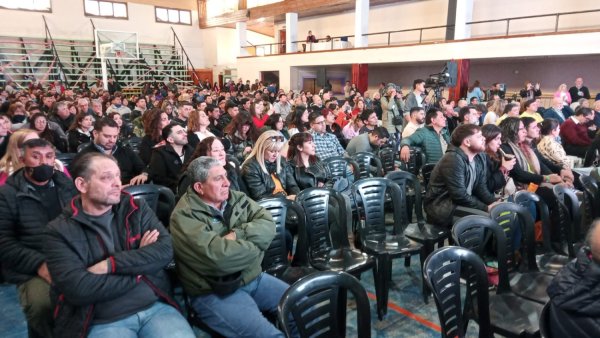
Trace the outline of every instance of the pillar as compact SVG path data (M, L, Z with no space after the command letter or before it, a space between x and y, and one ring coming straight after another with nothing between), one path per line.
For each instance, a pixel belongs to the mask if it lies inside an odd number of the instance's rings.
M298 41L297 27L298 27L298 13L286 13L286 49L287 53L294 53L298 51L298 44L294 41Z
M449 0L447 25L451 26L454 25L454 29L450 28L446 31L446 40L454 40L467 39L471 37L471 26L465 23L472 21L473 13L473 0Z
M355 35L354 47L368 47L368 38L365 34L369 33L368 32L369 2L369 0L356 0L355 13L355 28L354 37Z
M352 83L355 83L359 92L364 93L368 88L368 64L352 64Z
M239 46L238 56L247 56L249 55L248 51L244 48L247 44L246 29L246 22L237 22L236 25L236 40L237 46Z

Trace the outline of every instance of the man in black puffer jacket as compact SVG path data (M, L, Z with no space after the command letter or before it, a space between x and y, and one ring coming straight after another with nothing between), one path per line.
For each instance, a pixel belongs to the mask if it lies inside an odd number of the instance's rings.
M576 337L581 338L590 337L600 337L600 225L600 221L595 221L588 230L587 241L588 247L583 247L579 252L576 259L567 264L555 277L547 289L550 300L548 319L549 327L553 337Z
M53 280L52 293L55 304L54 315L54 337L114 337L133 332L139 337L163 337L192 338L194 334L188 323L177 310L177 306L169 294L170 289L169 280L164 269L173 258L171 237L145 202L134 202L132 195L121 192L120 172L116 160L111 156L99 153L88 153L70 167L76 187L80 194L71 201L71 207L64 210L62 214L49 224L44 241L44 251Z
M44 230L48 222L57 217L77 192L71 180L61 172L53 170L55 159L55 148L44 139L33 139L24 143L22 160L25 167L10 175L4 186L0 187L0 258L3 268L3 272L7 282L17 284L21 303L26 316L30 332L35 336L52 337L52 315L49 294L52 278L48 271L46 258L42 252Z
M478 125L466 124L456 128L451 137L452 145L435 167L432 173L424 201L424 209L427 214L427 221L435 225L449 227L453 224L453 218L459 215L472 213L487 212L495 201L494 195L490 193L486 185L486 166L485 159L480 153L485 150L485 140ZM458 213L456 208L460 209Z

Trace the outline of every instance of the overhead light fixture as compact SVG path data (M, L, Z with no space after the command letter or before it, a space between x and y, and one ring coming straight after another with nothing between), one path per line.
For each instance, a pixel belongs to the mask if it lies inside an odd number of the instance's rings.
M258 17L257 22L264 22L266 19L263 17L259 18Z

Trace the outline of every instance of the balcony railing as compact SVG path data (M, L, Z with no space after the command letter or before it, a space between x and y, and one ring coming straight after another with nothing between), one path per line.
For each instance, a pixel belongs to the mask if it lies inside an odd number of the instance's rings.
M555 33L565 31L575 31L596 28L600 27L600 9L592 10L565 12L560 13L525 16L466 22L471 38L486 37L500 37L521 34L534 33ZM397 46L437 42L444 42L447 29L453 29L455 25L443 25L364 34L368 37L368 47ZM319 39L317 43L308 43L304 41L293 41L296 47L297 52L311 52L327 50L336 50L354 48L355 35L347 35L345 36L336 36L329 39ZM271 43L243 47L249 56L262 56L288 53L285 43Z

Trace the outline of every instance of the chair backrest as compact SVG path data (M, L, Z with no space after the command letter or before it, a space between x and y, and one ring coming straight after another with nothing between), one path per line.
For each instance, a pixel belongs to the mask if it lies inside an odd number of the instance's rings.
M497 222L503 230L506 237L506 255L511 264L507 264L509 269L513 268L513 263L515 262L514 255L513 236L519 227L522 234L522 239L524 251L526 257L527 271L539 271L536 261L535 254L535 244L534 221L529 211L523 207L517 204L509 202L503 202L494 206L490 211L490 217Z
M465 337L468 325L469 313L473 310L471 304L477 302L477 315L479 327L479 337L492 337L490 321L487 273L483 261L474 253L468 249L452 246L440 248L432 253L425 261L423 269L424 279L433 293L442 329L442 337ZM462 276L467 282L466 298L464 304L462 302L460 280Z
M258 204L270 212L271 215L275 224L276 233L269 247L265 252L262 262L262 270L265 271L276 270L289 265L287 258L287 251L285 237L285 224L288 206L290 201L282 197L276 197L259 200Z
M86 142L81 144L77 147L77 151L78 153L83 149L87 147L92 143L90 142Z
M462 247L470 250L480 256L483 256L485 247L492 237L495 239L498 264L499 283L498 288L498 293L510 291L509 279L507 266L506 239L504 231L498 223L494 220L485 216L479 215L470 215L460 218L454 225L452 229L452 235L455 242Z
M582 212L582 226L585 225L591 224L594 219L600 217L600 199L598 187L595 179L587 175L579 175L579 181L583 188L583 201L581 206ZM582 227L581 231L586 233L588 229Z
M381 161L382 166L384 174L386 174L395 171L395 165L397 157L397 152L395 146L391 147L384 147L378 151L377 155Z
M56 159L61 161L64 166L64 167L68 168L71 163L75 157L77 155L74 153L57 153L55 157Z
M139 154L140 149L142 141L142 138L135 136L128 138L124 143L125 145L130 147L136 154Z
M361 178L372 177L379 177L383 176L383 172L382 163L380 159L374 154L369 152L358 152L350 157L358 164Z
M428 164L424 164L421 168L421 175L423 178L425 188L426 188L429 182L431 175L436 164L434 163L426 163Z
M296 201L301 207L303 212L298 217L304 217L305 231L299 234L297 247L301 247L301 241L305 242L304 246L309 256L313 253L321 252L325 250L335 249L349 246L347 225L351 224L352 217L349 199L342 194L332 189L326 188L307 188L300 192L296 197ZM330 229L330 222L328 212L329 202L338 203L339 214L336 216L338 221L333 223L338 227ZM305 235L305 239L301 238Z
M399 186L392 181L386 178L364 178L355 182L352 187L352 192L357 205L357 209L359 216L364 216L364 222L360 222L359 229L361 240L363 243L372 239L378 242L386 236L385 211L384 206L386 197L386 193L390 195L393 207L394 215L394 234L397 236L403 236L407 223L405 214L406 212L404 192Z
M417 219L417 223L421 224L425 224L425 219L423 215L422 204L422 194L421 185L417 176L411 173L404 171L394 171L385 175L385 177L391 180L399 186L405 193L404 195L407 196L410 194L414 194L414 208L416 215ZM410 218L405 221L410 222Z
M351 292L356 302L357 320L357 337L371 338L370 304L365 289L356 278L345 272L322 271L310 275L301 279L290 287L281 298L278 308L278 320L286 336L291 338L290 320L294 320L300 337L328 337L341 338L346 336L346 315L347 291Z
M573 245L580 236L581 216L579 209L578 199L572 190L562 187L564 186L556 185L553 188L553 192L558 201L559 229L560 234L560 239L566 243L569 257L575 257L576 253Z
M410 172L416 175L419 173L421 167L425 162L424 155L421 148L419 147L410 146L410 157L408 162L402 162L401 167L402 170Z
M160 186L152 184L144 184L140 185L129 186L123 189L123 191L127 192L133 196L135 201L138 201L142 199L146 201L147 205L156 213L158 208L158 204L160 192L159 189Z
M528 209L532 203L536 205L536 210L540 216L542 226L543 246L546 252L552 252L551 243L551 225L548 207L546 203L536 194L532 192L521 190L516 193L514 198L514 202Z
M352 159L339 156L333 156L335 157L330 157L323 161L324 164L328 169L333 179L346 178L348 177L348 173L350 172L348 167L350 167L354 177L354 180L358 180L360 177L360 168L358 164Z

